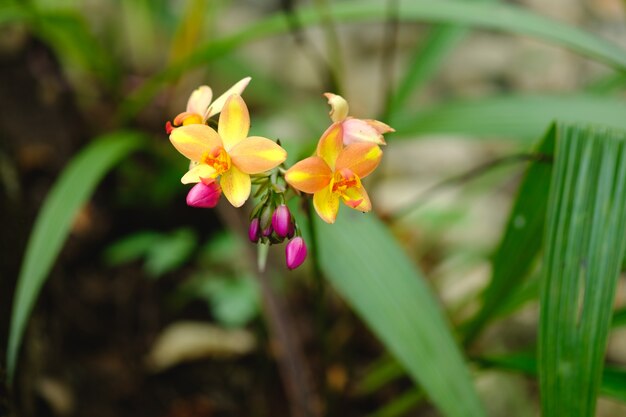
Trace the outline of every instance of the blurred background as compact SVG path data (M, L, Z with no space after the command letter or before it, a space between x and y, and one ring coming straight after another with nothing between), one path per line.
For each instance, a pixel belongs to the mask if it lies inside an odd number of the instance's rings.
M290 356L270 315L287 315L287 330L303 362L312 415L349 416L425 416L438 415L333 287L320 283L309 260L298 270L258 279L254 247L244 238L248 211L229 212L223 200L215 211L185 206L186 187L179 183L187 162L171 147L163 125L183 110L190 92L205 83L218 95L244 76L253 78L243 95L250 109L253 133L280 140L293 161L308 155L329 123L326 90L345 96L354 117L381 119L399 131L388 136L382 165L368 183L376 215L383 218L407 254L421 268L454 327L477 312L479 295L490 279L490 257L501 236L525 163L509 156L527 152L547 128L552 115L539 113L528 123L515 110L544 103L542 96L559 97L578 92L624 98L610 68L536 39L482 30L460 33L454 44L409 90L401 88L420 48L437 29L433 25L397 19L398 1L379 2L387 14L371 21L337 22L329 10L339 1L65 0L33 0L0 6L0 318L0 340L7 340L16 282L35 218L56 179L77 153L102 135L133 131L144 137L144 144L107 174L72 223L70 234L46 280L24 336L14 385L0 384L0 414L20 416L289 416L294 381L281 374L281 361ZM625 9L621 0L520 0L508 2L588 31L626 47ZM473 364L476 387L491 416L539 416L537 381L521 374ZM532 280L510 307L511 314L489 326L466 353L530 350L536 341L538 284ZM614 331L607 355L618 363L626 363L626 332ZM598 416L624 416L626 407L613 399L600 399ZM284 271L283 246L272 248L269 260L275 271ZM292 12L301 8L321 16L315 26ZM487 123L489 111L507 106L507 118ZM618 289L619 300L626 301L624 288ZM432 186L451 179L433 192Z

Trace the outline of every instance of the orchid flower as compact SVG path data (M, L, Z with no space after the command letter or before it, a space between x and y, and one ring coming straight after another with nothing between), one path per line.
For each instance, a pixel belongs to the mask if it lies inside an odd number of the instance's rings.
M228 97L234 94L241 95L251 80L251 77L246 77L235 84L222 95L212 102L213 94L212 90L209 86L205 85L199 87L193 91L188 100L185 112L180 113L174 119L172 124L169 120L166 124L166 131L169 135L176 127L194 124L205 124L209 118L221 112Z
M182 184L196 183L209 178L219 179L219 183L225 196L234 207L241 207L249 197L251 189L251 181L250 174L258 174L272 169L281 164L286 158L286 151L272 140L259 136L248 137L250 122L247 106L239 94L233 94L225 100L219 119L217 132L212 128L204 124L196 124L184 125L172 131L170 141L179 152L192 161L189 171L181 179Z
M317 146L316 155L305 159L292 166L285 174L286 181L294 188L306 193L313 193L313 202L316 211L321 218L328 223L334 223L338 212L340 199L349 207L361 211L366 212L371 210L371 203L367 193L360 180L370 174L379 164L382 156L382 150L374 143L362 142L352 143L344 147L342 141L342 135L343 129L340 123L335 123L322 136Z
M331 110L329 114L333 123L329 129L333 129L337 126L341 126L342 132L341 132L343 144L348 145L353 143L362 142L374 143L380 145L386 145L383 134L396 131L393 128L382 122L370 119L358 119L348 116L349 108L347 101L341 96L331 93L325 93L324 95L328 100Z

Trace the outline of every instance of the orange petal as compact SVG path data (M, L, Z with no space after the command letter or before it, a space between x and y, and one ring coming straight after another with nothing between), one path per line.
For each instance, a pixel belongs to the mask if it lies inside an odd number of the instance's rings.
M326 222L331 224L335 222L339 207L339 196L331 191L330 187L325 187L314 193L313 201L315 209L319 216Z
M233 147L229 153L232 163L236 165L241 171L250 174L255 174L267 171L274 168L286 160L287 154L285 150L277 144L269 139L261 137L249 137Z
M333 173L324 160L317 156L313 156L300 161L291 167L285 174L285 180L293 187L301 191L308 193L314 193L327 186L330 182Z
M205 117L205 121L212 116L217 114L221 112L224 106L226 101L231 95L236 94L241 95L249 83L252 77L246 77L238 82L229 89L214 101L207 110Z
M231 168L221 176L220 185L225 196L234 207L239 207L243 205L250 195L251 187L251 180L249 175L240 171L236 166L231 166Z
M219 119L218 128L218 132L224 144L224 148L228 151L240 142L247 137L249 131L250 123L249 113L246 105L242 98L237 94L233 94L228 97L225 103Z
M383 136L376 128L372 126L364 120L359 119L349 118L342 123L344 131L343 140L344 145L348 145L354 143L363 142L374 143L380 145L384 145L385 143Z
M216 131L204 124L193 124L174 129L170 135L170 140L175 148L182 154L189 159L193 161L199 161L203 153L217 146L222 146L222 141Z
M367 212L371 210L371 203L368 195L364 187L353 187L348 189L344 191L342 198L346 205L352 208L363 212Z
M336 122L344 120L348 116L349 108L347 101L342 97L338 95L331 93L324 93L324 96L328 99L328 103L331 107L331 111L329 113L332 121Z
M343 133L342 123L333 123L323 134L318 143L316 154L323 159L331 169L334 169L336 160L343 147L342 139Z
M370 174L379 164L382 157L382 151L376 144L370 143L362 143L354 143L346 146L338 156L335 170L339 171L345 168L349 169L359 177L363 178Z
M369 119L363 119L364 121L374 128L380 133L383 134L393 132L395 132L395 129L384 123L377 120Z
M195 113L200 115L204 115L211 102L213 94L211 89L209 86L203 85L193 91L188 100L187 105L186 111L191 113Z
M216 176L216 172L214 168L206 164L199 164L189 168L191 169L181 178L181 182L184 184L200 182L203 178L213 178Z

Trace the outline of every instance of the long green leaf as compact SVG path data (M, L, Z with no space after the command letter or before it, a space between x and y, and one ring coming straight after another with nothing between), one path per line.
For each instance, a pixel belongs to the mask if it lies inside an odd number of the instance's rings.
M521 8L504 4L498 4L470 2L456 0L428 1L403 0L399 2L398 17L401 21L456 24L471 27L479 27L532 36L570 49L580 54L597 60L622 71L626 70L626 52L621 48L605 40L560 22L534 14ZM249 42L276 35L288 33L290 29L287 18L281 13L269 17L233 35L228 36L199 48L186 59L170 67L153 78L127 99L122 115L129 118L143 106L164 82L176 78L184 71L224 55ZM333 5L329 12L335 22L352 22L375 21L387 16L386 4L379 2L345 1ZM323 18L314 8L303 8L298 11L298 21L304 27L319 24Z
M140 147L143 142L141 135L130 132L118 132L101 137L90 144L77 155L62 173L49 193L36 220L28 242L17 283L13 304L7 354L7 366L9 381L13 380L20 344L30 315L40 291L69 233L76 214L88 199L104 175L122 158L132 151Z
M595 127L565 126L558 128L554 168L550 190L547 216L542 289L540 299L539 370L543 416L592 416L595 410L598 388L600 384L616 286L626 245L626 133Z
M469 372L438 304L424 280L389 233L384 225L371 215L365 215L349 210L344 207L336 224L329 225L316 218L315 225L320 260L323 271L338 291L344 297L402 365L444 415L462 417L483 416L484 412L473 387Z
M622 99L586 94L575 95L514 95L449 103L434 107L405 117L394 125L398 132L394 137L398 139L426 133L460 134L487 137L508 137L527 141L537 139L554 120L569 122L583 121L626 129L626 101Z
M499 369L517 372L532 376L537 376L537 360L534 354L526 353L515 353L503 356L489 356L477 358L474 360L484 367L494 367ZM601 395L614 398L622 402L626 402L626 369L623 369L606 366L602 375L600 390Z
M541 247L552 167L549 160L553 155L557 125L553 125L546 134L536 150L539 159L530 165L521 184L507 223L503 237L492 259L492 273L491 280L483 295L483 305L476 317L469 324L465 330L465 339L466 343L470 342L478 333L484 325L522 284L523 280L531 270Z

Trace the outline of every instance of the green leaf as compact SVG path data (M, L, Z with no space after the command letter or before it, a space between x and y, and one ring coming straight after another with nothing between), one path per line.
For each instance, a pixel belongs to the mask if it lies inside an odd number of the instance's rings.
M446 23L497 30L535 37L569 49L580 54L600 61L620 70L626 70L626 52L618 46L584 31L511 5L470 2L454 0L436 1L421 1L405 0L399 2L398 14L399 20L411 22ZM128 98L123 107L122 117L129 118L143 107L156 92L161 84L176 78L185 71L220 57L249 42L289 32L290 25L282 12L248 26L236 34L213 41L199 48L185 59L171 66L150 80ZM357 22L378 21L387 17L387 5L383 2L346 1L334 4L330 9L330 15L335 22ZM314 7L297 10L298 21L304 27L320 24L324 20Z
M533 353L523 352L513 353L513 354L498 356L489 356L476 358L475 361L484 367L495 368L510 371L519 372L528 375L537 376L537 360ZM626 370L619 368L606 366L604 370L600 388L600 394L610 397L626 403Z
M13 380L19 348L26 325L39 293L70 231L74 219L79 210L87 201L102 178L114 165L131 152L139 148L143 143L143 137L133 132L118 132L98 138L81 151L70 163L61 174L50 191L38 215L29 239L18 279L14 298L7 352L7 368L9 381Z
M521 285L533 266L541 246L548 199L548 191L552 170L551 158L554 151L556 131L556 125L552 125L534 152L541 158L530 164L520 186L514 203L501 241L492 259L492 274L490 283L483 294L483 302L481 310L465 329L465 340L468 344L478 333L486 323L508 300Z
M473 386L469 372L438 304L424 280L389 233L384 225L371 214L365 215L342 207L338 221L332 225L326 224L315 216L314 225L321 267L330 281L407 371L413 380L421 386L432 401L445 416L484 416L484 412Z
M626 325L626 307L621 309L614 312L613 317L612 323L613 327L618 327Z
M104 253L104 259L107 264L111 266L116 266L143 258L150 250L155 241L162 237L161 233L154 231L142 231L124 237L107 247Z
M418 134L432 133L455 134L488 137L504 137L535 141L554 120L569 122L582 121L626 129L626 102L620 98L604 97L588 94L576 94L574 95L513 95L455 102L444 104L410 115L406 115L394 125L398 132L393 138L412 137Z
M555 163L550 189L544 246L543 280L540 298L539 370L543 416L593 416L601 378L617 282L626 244L626 133L598 127L584 127L561 125L557 131Z
M165 235L154 241L152 245L146 253L145 269L148 274L155 278L172 271L181 266L189 258L196 247L197 239L196 235L191 229L179 229L169 234Z

